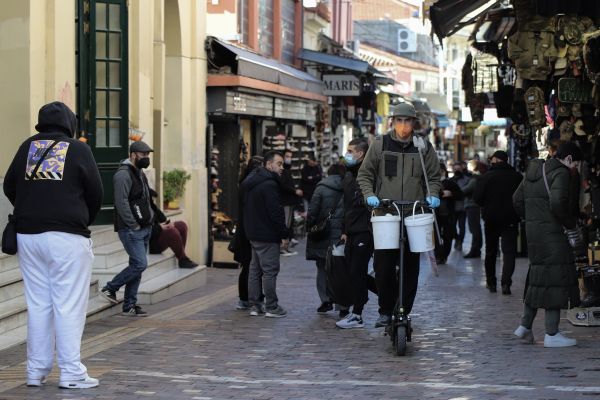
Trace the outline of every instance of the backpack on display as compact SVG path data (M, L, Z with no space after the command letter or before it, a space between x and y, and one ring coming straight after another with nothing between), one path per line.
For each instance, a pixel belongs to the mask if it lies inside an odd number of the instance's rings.
M537 131L539 136L542 128L545 124L546 120L545 109L545 98L543 90L537 87L530 87L525 94L525 101L528 113L528 118L529 122L533 129Z

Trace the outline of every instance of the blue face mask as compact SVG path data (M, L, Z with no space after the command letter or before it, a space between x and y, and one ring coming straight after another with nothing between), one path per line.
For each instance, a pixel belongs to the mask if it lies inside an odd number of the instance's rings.
M351 154L345 154L344 157L348 166L352 166L352 165L356 164L356 160L352 157L355 155Z

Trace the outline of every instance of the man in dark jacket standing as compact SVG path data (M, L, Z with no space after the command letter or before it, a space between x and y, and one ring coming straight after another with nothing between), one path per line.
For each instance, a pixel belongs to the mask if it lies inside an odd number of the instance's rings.
M91 233L89 228L100 212L103 194L101 178L90 148L83 142L75 139L76 117L66 105L60 102L54 102L41 107L36 128L39 133L29 138L21 145L6 174L4 182L4 193L18 212L17 236L19 265L24 284L28 315L27 350L27 386L42 386L52 369L55 349L57 363L60 369L59 388L90 388L98 386L98 380L89 377L80 357L80 345L85 322L93 260ZM33 178L32 173L39 163L37 172Z
M121 287L125 286L124 302L122 315L133 317L145 317L149 315L137 305L137 294L141 281L141 277L148 264L147 255L154 219L154 213L147 179L143 171L150 163L149 155L153 150L145 142L137 141L130 145L130 158L121 161L121 165L113 178L115 194L114 227L129 257L129 265L112 279L99 293L112 304L119 304L115 294Z
M467 214L466 215L464 196L459 199L454 199L455 215L455 236L454 234L455 244L454 248L459 251L462 251L462 245L464 240L465 234ZM457 162L453 164L453 177L449 179L456 183L461 190L470 180L470 176L463 173L462 162ZM458 230L456 230L456 225L458 225Z
M292 159L293 153L289 150L284 151L284 162L283 169L280 180L280 186L282 194L282 201L284 209L286 225L288 228L290 239L291 248L297 245L298 241L294 239L293 227L294 217L294 209L298 202L299 197L303 195L302 190L297 189L291 173ZM298 253L293 253L288 250L281 250L283 256L290 256Z
M486 286L491 293L497 293L496 268L496 262L499 238L502 239L503 266L501 279L502 293L507 295L511 294L510 287L512 283L512 276L514 272L517 249L518 225L520 218L513 206L512 197L524 177L508 163L508 156L506 152L499 150L492 155L492 165L489 171L478 179L473 196L473 201L482 208L482 218L484 222L484 230L486 245L485 265L486 277Z
M442 162L440 164L442 189L440 195L440 205L435 211L443 240L443 245L440 240L436 239L435 249L436 263L440 265L446 264L449 255L452 249L452 243L456 229L456 203L463 200L464 196L458 184L453 180L447 178L447 168ZM436 238L437 238L437 232L435 232Z
M245 179L240 188L244 191L244 227L246 235L252 246L252 259L249 272L249 300L252 306L250 316L264 315L275 318L284 317L288 314L278 303L276 292L276 281L280 268L280 248L285 249L289 246L289 236L282 203L279 181L283 168L283 155L276 151L270 151L264 156L263 166L258 168ZM261 295L261 278L263 282L266 307L263 307L259 300Z
M302 168L301 173L302 188L303 196L302 194L304 210L307 213L313 195L317 185L322 179L322 174L321 167L318 165L315 157L312 155L306 165Z
M370 212L364 201L357 183L357 175L369 147L368 142L364 139L354 139L349 143L345 158L348 171L342 182L344 193L344 219L342 225L342 237L345 241L345 249L344 249L346 264L352 275L354 300L353 311L335 324L339 327L345 329L363 327L362 312L368 300L368 291L370 287L376 294L376 286L375 279L368 274L368 266L374 250L374 243L370 225Z

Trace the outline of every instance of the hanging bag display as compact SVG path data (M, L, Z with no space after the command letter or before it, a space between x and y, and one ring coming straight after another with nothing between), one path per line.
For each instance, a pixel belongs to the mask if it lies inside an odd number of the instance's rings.
M18 204L14 206L13 214L8 214L8 222L3 232L2 239L2 252L6 254L13 255L17 254L17 226L19 210ZM43 154L40 158L31 174L25 183L26 187L21 199L21 204L26 197L34 179L42 163L52 149L60 142L55 140L54 143L47 147Z
M544 94L543 90L537 87L530 87L525 94L525 101L528 113L528 119L530 124L534 130L538 132L538 141L541 132L541 128L545 125L546 120L545 111L545 103Z

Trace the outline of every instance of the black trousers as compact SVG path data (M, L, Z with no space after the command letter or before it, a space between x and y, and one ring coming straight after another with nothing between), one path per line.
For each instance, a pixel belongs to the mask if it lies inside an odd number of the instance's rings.
M461 243L465 240L464 239L466 231L466 223L467 215L466 211L462 210L464 211L456 211L456 222L458 226L458 229L455 235L456 240Z
M238 285L239 299L246 302L249 301L248 284L249 273L249 269L250 263L245 264L241 262L242 268L239 275L238 281ZM264 299L264 294L261 292L260 301L261 303Z
M374 246L373 235L369 232L365 232L353 235L347 235L344 254L347 267L350 269L352 276L354 300L353 314L361 315L365 305L368 301L368 291L370 290L377 295L377 288L375 278L368 274L368 265L374 250Z
M480 214L480 207L470 207L466 209L468 226L469 230L472 235L472 241L471 248L469 253L477 255L481 255L481 250L483 243L483 239L481 227Z
M455 219L447 215L442 215L436 214L436 216L441 234L443 239L443 245L437 236L437 231L435 231L436 242L434 251L436 259L442 260L447 259L452 249L452 243L455 232Z
M510 286L512 283L512 276L514 272L517 249L518 227L518 223L485 222L484 226L486 243L485 268L487 285L496 286L497 282L496 277L496 261L498 250L499 239L501 239L501 248L503 256L503 265L501 277L501 284L506 284Z
M399 257L399 250L374 250L374 262L375 278L377 286L379 299L379 314L384 315L392 315L398 296L399 284L397 280L396 267ZM410 314L413 306L417 291L420 265L420 253L414 253L410 252L408 239L406 241L404 257L403 296L403 305L406 315Z

